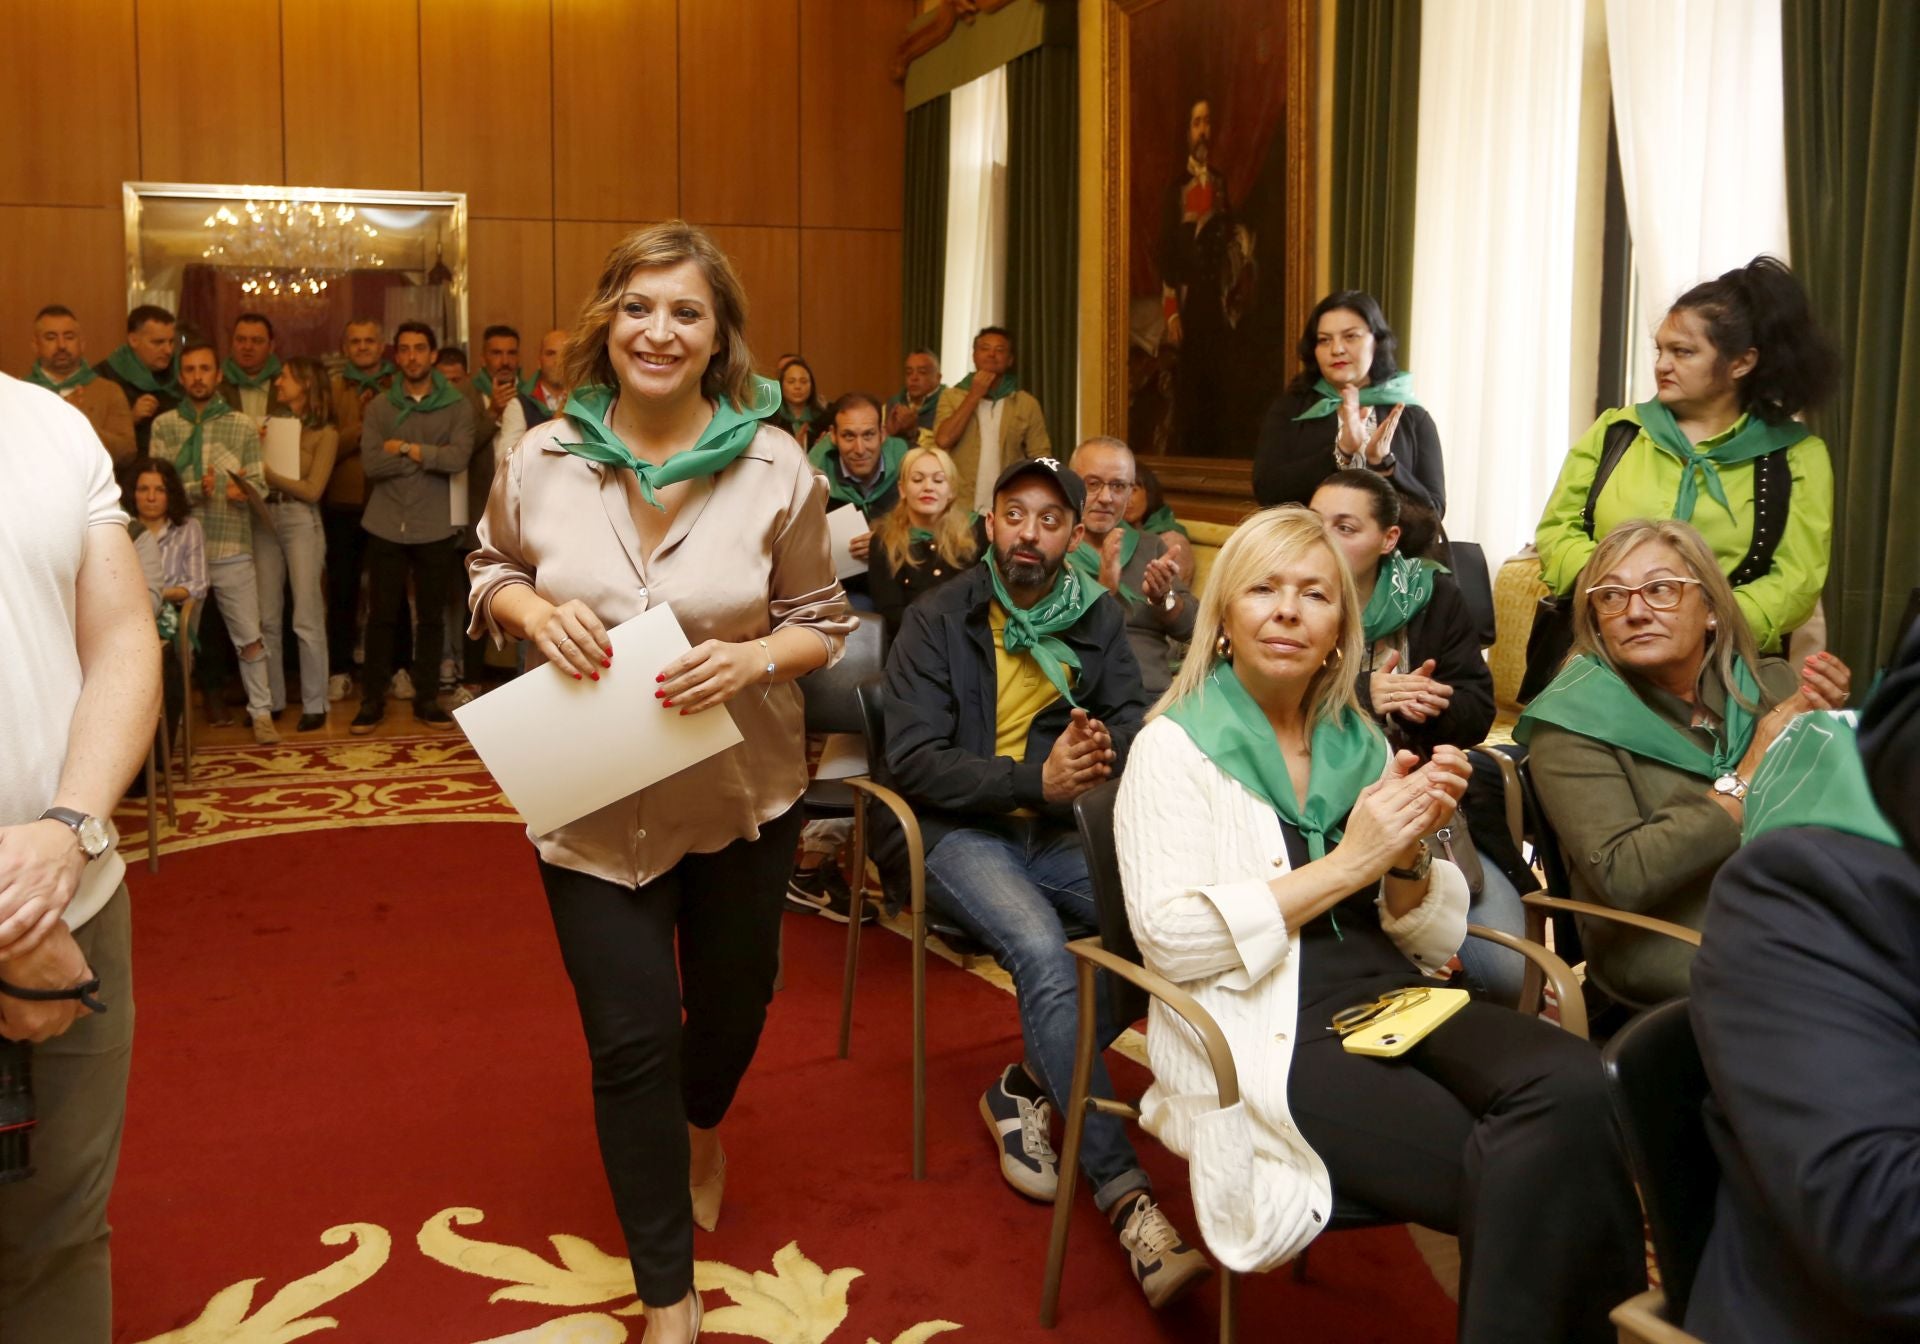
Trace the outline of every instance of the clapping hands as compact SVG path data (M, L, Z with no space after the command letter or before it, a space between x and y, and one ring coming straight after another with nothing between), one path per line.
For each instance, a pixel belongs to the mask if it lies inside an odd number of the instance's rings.
M1071 711L1068 727L1056 739L1042 769L1043 795L1049 803L1066 803L1110 777L1116 757L1109 732L1101 721L1089 717L1085 710L1076 708Z

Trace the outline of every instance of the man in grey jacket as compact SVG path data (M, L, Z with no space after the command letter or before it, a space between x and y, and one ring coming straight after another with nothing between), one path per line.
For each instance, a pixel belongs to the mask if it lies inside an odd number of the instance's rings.
M394 353L398 374L387 390L366 403L361 438L361 454L369 489L362 525L368 533L370 616L366 639L363 687L370 687L350 728L355 735L372 733L384 717L384 690L392 673L393 627L412 579L416 615L412 674L415 721L439 728L451 726L451 717L434 698L447 601L458 557L458 540L450 509L453 478L467 470L474 446L475 423L469 400L435 369L436 339L425 323L407 322L396 330Z
M1191 638L1199 603L1180 577L1178 563L1158 534L1130 527L1123 519L1138 473L1134 456L1126 442L1100 435L1082 442L1072 455L1071 466L1086 485L1085 539L1069 561L1115 596L1125 610L1127 639L1139 664L1142 683L1149 697L1156 698L1171 684L1175 653Z

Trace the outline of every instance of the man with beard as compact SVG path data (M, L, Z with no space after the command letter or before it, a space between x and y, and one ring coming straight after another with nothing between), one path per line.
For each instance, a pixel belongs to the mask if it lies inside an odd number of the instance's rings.
M1095 931L1097 920L1088 867L1071 812L1073 799L1120 772L1147 705L1118 605L1064 562L1083 534L1084 489L1078 477L1050 457L1015 460L997 479L986 524L992 557L909 607L886 668L887 761L895 786L916 808L925 840L928 898L988 948L1013 977L1026 1052L989 1084L979 1104L1007 1183L1029 1199L1052 1202L1059 1162L1048 1138L1051 1111L1069 1095L1077 1028L1074 961L1065 943ZM1161 1307L1210 1271L1204 1256L1190 1247L1163 1214L1117 1117L1088 1116L1080 1162L1149 1302ZM898 855L899 832L890 828L881 834L883 867ZM1096 1055L1093 1094L1113 1095L1104 1065ZM1102 1021L1097 1034L1102 1048L1127 1024Z
M118 385L103 378L85 362L83 338L79 322L71 309L54 303L37 312L33 326L36 360L27 380L54 392L83 413L106 448L115 467L122 467L132 460L135 450L134 428L128 398Z
M1159 260L1166 343L1178 348L1173 390L1174 450L1191 454L1219 454L1222 450L1222 401L1225 395L1230 327L1226 308L1227 252L1234 228L1226 179L1210 165L1212 104L1205 98L1191 104L1187 125L1185 165L1163 196Z

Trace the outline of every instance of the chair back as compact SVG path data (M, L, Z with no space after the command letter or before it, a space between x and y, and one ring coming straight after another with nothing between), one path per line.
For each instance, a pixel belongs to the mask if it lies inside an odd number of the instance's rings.
M857 628L847 635L842 657L836 664L804 675L796 683L802 693L805 732L812 734L840 733L859 734L867 728L856 692L859 685L880 675L885 649L884 623L874 613L864 613Z
M1449 539L1450 563L1452 574L1464 601L1481 649L1489 648L1496 642L1497 626L1492 579L1483 549L1479 544Z
M1112 779L1077 796L1072 805L1086 857L1096 908L1096 923L1105 950L1136 964L1144 963L1128 921L1117 851L1114 815L1120 781ZM1110 975L1108 985L1114 1020L1130 1024L1145 1015L1150 996L1130 983Z
M1566 857L1539 798L1528 760L1522 759L1517 764L1517 773L1521 783L1525 831L1533 846L1534 856L1540 867L1548 895L1569 899L1574 898ZM1554 928L1554 948L1569 965L1576 965L1581 960L1583 949L1576 918L1556 911L1549 920Z
M886 737L885 718L886 694L883 681L877 675L855 685L853 689L860 716L858 731L863 733L867 747L869 777L875 782L891 789L893 785L886 758Z
M1669 1306L1669 1320L1682 1321L1712 1220L1720 1177L1701 1110L1710 1090L1691 1025L1687 999L1677 999L1641 1013L1610 1039L1601 1053L1613 1114L1644 1202L1656 1262Z

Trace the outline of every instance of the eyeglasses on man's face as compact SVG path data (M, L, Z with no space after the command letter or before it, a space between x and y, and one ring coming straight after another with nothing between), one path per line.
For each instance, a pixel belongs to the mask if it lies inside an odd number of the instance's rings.
M1636 586L1612 585L1596 585L1586 590L1592 608L1597 614L1607 617L1620 615L1626 611L1634 595L1638 594L1650 609L1661 611L1673 610L1679 606L1688 587L1700 585L1701 581L1695 578L1661 577Z
M1125 499L1130 496L1134 486L1134 481L1122 479L1107 480L1097 477L1083 477L1083 483L1089 498L1109 495Z

